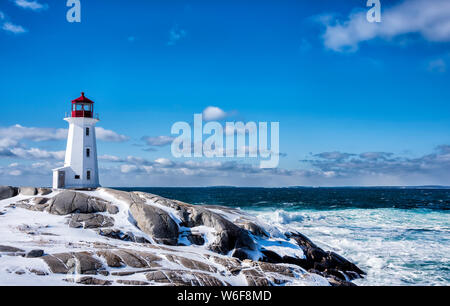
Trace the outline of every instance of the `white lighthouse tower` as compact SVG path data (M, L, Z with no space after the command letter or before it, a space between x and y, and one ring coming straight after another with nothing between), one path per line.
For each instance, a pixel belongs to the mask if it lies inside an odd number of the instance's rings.
M94 102L85 97L83 91L80 97L72 101L71 116L64 118L69 124L69 129L64 166L53 170L53 188L86 189L99 187L98 167L96 141L95 126L99 119L93 117L93 106Z

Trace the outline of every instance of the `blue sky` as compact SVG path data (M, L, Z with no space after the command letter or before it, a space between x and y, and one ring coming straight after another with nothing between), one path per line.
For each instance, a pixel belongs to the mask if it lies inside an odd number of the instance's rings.
M382 23L372 25L363 18L368 9L364 0L338 1L148 1L141 0L81 1L81 23L67 23L65 1L37 0L1 0L0 6L0 99L2 106L0 121L0 185L51 185L51 168L59 166L64 155L66 122L61 119L82 90L93 100L101 118L98 145L101 183L106 186L195 186L218 185L260 186L410 185L433 184L450 185L450 66L450 3L444 0L382 1ZM200 113L210 105L224 111L223 121L280 121L280 164L277 169L263 170L251 158L231 159L175 159L170 152L170 145L163 145L154 140L170 137L170 127L177 121L192 122L194 113Z

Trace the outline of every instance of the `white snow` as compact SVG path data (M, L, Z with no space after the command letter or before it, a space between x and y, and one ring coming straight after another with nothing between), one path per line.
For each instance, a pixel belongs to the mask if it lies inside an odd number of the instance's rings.
M170 254L207 263L217 268L220 273L213 273L215 277L234 285L248 285L242 273L235 276L228 272L225 267L211 260L208 256L227 257L210 251L207 247L217 239L215 229L204 226L189 228L180 227L180 241L187 246L165 246L158 248L101 236L91 229L69 228L66 216L53 215L46 212L36 212L21 208L7 207L11 204L34 197L19 195L15 197L0 201L0 212L5 212L0 217L0 245L10 246L22 249L26 252L36 249L43 249L48 254L68 252L92 251L97 250L93 243L104 243L116 248L150 251L163 258ZM10 256L4 253L0 254L0 285L76 285L76 283L68 283L63 279L81 277L78 275L52 274L43 260L39 258L27 258L19 256ZM264 248L275 252L282 256L286 255L304 258L303 252L295 243L283 237L280 230L269 223L261 221L256 217L237 211L224 211L214 208L213 210L233 222L238 222L239 218L244 218L258 224L274 236L270 238L253 237L259 248L254 255L255 259L261 256L260 250ZM115 215L111 215L115 220L114 228L119 229L123 232L130 232L137 236L144 237L153 243L153 239L138 229L130 214L127 204L117 199L110 194L101 189L97 191L79 191L91 196L99 197L111 202L119 208L119 212ZM329 285L323 277L307 273L297 266L298 273L297 278L288 284L295 285ZM181 221L177 211L147 199L147 205L153 205L164 210L180 225ZM191 244L186 237L187 232L202 235L205 241L204 245L200 246ZM165 269L187 269L180 264L164 259L161 263ZM121 276L120 279L139 280L145 281L144 273L127 276ZM114 280L120 278L112 275L107 276L95 275L99 279ZM39 276L29 272L35 269L49 274L44 276ZM59 191L55 191L50 194L42 197L54 197ZM130 267L126 267L127 271L134 270Z

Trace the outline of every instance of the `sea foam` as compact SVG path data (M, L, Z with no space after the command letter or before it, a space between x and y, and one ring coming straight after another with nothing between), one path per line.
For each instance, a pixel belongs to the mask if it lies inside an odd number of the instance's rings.
M322 248L332 250L351 260L368 273L366 278L354 281L360 285L447 285L450 281L450 220L448 212L419 209L406 210L385 208L378 209L311 210L293 211L276 210L275 212L267 210L254 210L249 212L270 224L292 230L297 230L308 236Z

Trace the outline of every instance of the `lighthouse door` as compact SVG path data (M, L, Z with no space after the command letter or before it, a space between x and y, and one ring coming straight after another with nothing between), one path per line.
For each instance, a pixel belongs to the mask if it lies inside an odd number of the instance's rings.
M64 188L65 186L65 171L58 171L58 182L57 186L59 186L56 188Z

